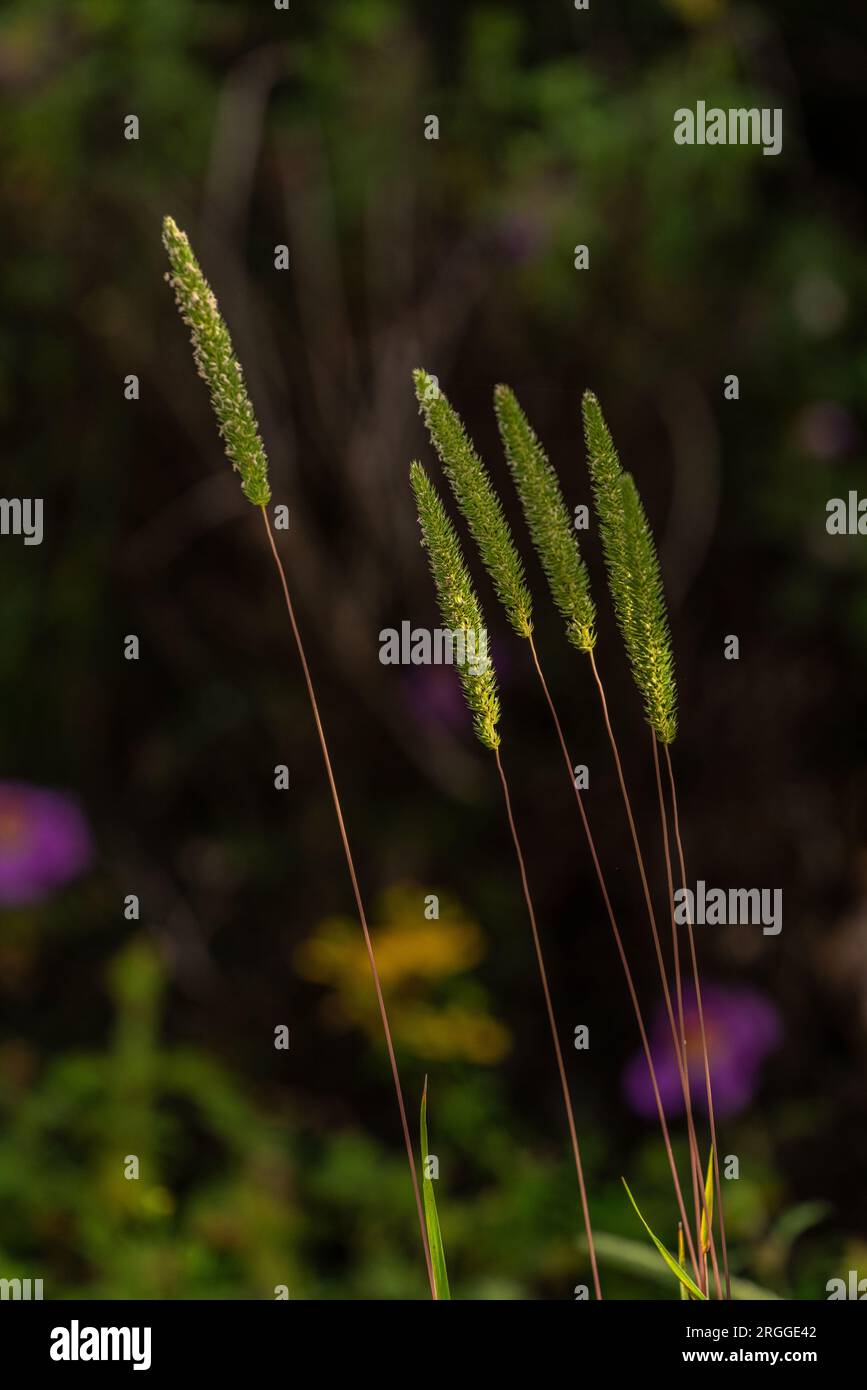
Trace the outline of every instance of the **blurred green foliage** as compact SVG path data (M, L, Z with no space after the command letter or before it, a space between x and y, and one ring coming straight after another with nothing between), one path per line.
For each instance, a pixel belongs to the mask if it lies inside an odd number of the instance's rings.
M123 1298L274 1298L284 1286L290 1298L379 1298L424 1297L401 1155L353 1128L325 1133L311 1125L301 1105L249 1094L237 1076L196 1049L166 1045L160 1036L165 977L146 939L134 937L112 963L107 977L115 1014L106 1051L70 1053L41 1063L21 1040L0 1050L0 1265L5 1277L44 1278L46 1297ZM437 1196L456 1298L570 1297L575 1273L587 1268L570 1164L548 1144L545 1154L531 1147L507 1107L497 1075L450 1068L436 1090L436 1149L441 1171ZM820 1204L780 1213L781 1186L747 1125L727 1132L749 1171L726 1191L728 1235L736 1250L732 1272L747 1268L782 1296L816 1296L809 1272L793 1280L790 1259L793 1242L828 1214ZM585 1150L596 1230L636 1239L619 1184L605 1179L601 1146L591 1131ZM603 1250L602 1267L608 1297L657 1294L658 1273L615 1242ZM671 1220L664 1155L653 1137L630 1160L638 1182L656 1195L648 1209L661 1228Z
M837 80L814 43L815 7L690 0L591 8L342 0L294 14L222 0L5 0L0 22L0 212L6 246L0 280L0 389L9 494L45 491L51 524L39 555L0 550L0 755L17 776L78 789L103 851L93 890L0 920L0 1275L44 1277L47 1297L266 1297L424 1297L410 1198L381 1049L358 1001L336 842L300 696L254 548L221 523L238 515L196 491L189 531L173 508L223 465L165 286L158 227L165 212L204 234L256 399L272 397L277 479L312 501L292 562L318 641L339 734L372 881L453 875L453 898L485 926L485 950L437 985L435 1024L453 1008L502 1030L493 1057L440 1048L437 1068L413 1038L434 972L420 970L404 993L407 1088L415 1111L427 1070L442 1178L436 1191L454 1298L569 1297L585 1266L569 1168L535 1044L538 1003L492 811L470 777L453 799L394 770L420 738L393 689L370 688L340 620L377 568L388 577L360 615L374 635L386 610L429 612L405 479L416 420L402 355L386 332L397 323L412 366L419 338L487 414L493 381L512 380L559 461L578 458L580 389L597 388L655 514L674 499L662 559L679 605L700 576L699 599L674 619L697 840L750 867L795 874L801 948L766 968L794 1024L774 1100L725 1130L743 1173L727 1194L733 1270L790 1297L813 1296L864 1252L858 1147L833 1143L836 1126L866 1133L862 1084L848 1067L859 1015L815 987L813 939L841 903L855 832L845 832L866 726L846 685L867 666L867 551L824 534L824 501L863 482L867 269L856 239L864 194L835 156L855 82L841 60L837 126L815 130L814 87ZM623 1115L618 1072L636 1040L614 1026L581 1093L579 1120L596 1230L638 1238L619 1180L627 1170L651 1227L676 1248L665 1160L655 1137ZM575 909L593 890L570 878L541 811L533 850L567 999L591 980L600 1021L627 1015L622 985L595 945L575 951ZM706 92L719 103L774 105L785 91L785 153L769 161L747 148L674 150L672 110ZM736 614L762 700L736 700L723 737L706 650ZM729 832L731 746L778 753L761 785L739 791L762 830L746 844ZM303 815L290 826L267 797L263 743L293 736ZM276 1073L266 1026L290 998L312 1040L289 1078ZM275 285L269 258L296 210L313 253L291 289ZM149 933L120 944L117 901L139 878L149 883ZM142 629L155 652L136 686L117 659L121 634ZM654 1296L654 1277L602 1262L607 1296ZM548 809L541 738L528 738L521 790ZM822 692L837 692L834 752L811 748ZM298 966L315 942L338 948L330 977ZM812 1199L847 1193L844 1237ZM121 380L135 370L145 384L140 410L123 403ZM366 510L362 461L385 461ZM741 376L738 408L722 407L722 378ZM423 146L425 113L440 114L441 141ZM802 796L812 835L783 813ZM575 243L591 246L591 272L573 270ZM123 141L126 113L140 115L141 140ZM342 1037L329 1029L328 998L342 1006ZM124 1155L140 1156L140 1180L123 1178ZM563 489L587 501L574 469ZM522 692L505 684L510 719ZM557 675L575 689L567 652Z

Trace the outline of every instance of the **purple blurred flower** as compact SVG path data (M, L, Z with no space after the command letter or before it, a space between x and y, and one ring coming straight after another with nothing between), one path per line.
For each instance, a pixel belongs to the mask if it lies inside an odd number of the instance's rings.
M801 275L793 287L792 297L795 314L806 332L817 337L828 336L840 328L845 321L849 307L849 299L839 281L822 269L814 269Z
M750 1103L757 1087L759 1070L764 1057L780 1043L782 1028L778 1011L765 996L753 990L710 985L701 989L715 1113L722 1116L738 1113ZM679 1115L685 1107L667 1011L660 1004L648 1035L662 1103L667 1116ZM684 989L684 1012L690 1092L693 1105L706 1110L706 1092L699 1022L694 990ZM631 1107L640 1115L656 1118L657 1110L643 1049L627 1064L623 1079L624 1092ZM672 989L672 1006L676 1013L676 1000Z
M41 901L65 882L82 874L90 865L93 855L93 846L88 825L76 801L68 795L18 782L0 780L0 906L16 906Z
M544 228L539 218L533 211L515 209L502 218L496 227L495 236L496 249L503 260L513 264L521 264L533 260L542 250L545 237Z
M814 457L824 460L832 459L851 451L857 444L857 430L853 416L847 409L832 400L815 401L803 410L798 421L797 431L799 444Z
M422 724L444 727L457 734L466 733L469 742L472 737L472 724L456 667L450 663L410 666L403 668L402 674L405 696L415 718ZM499 684L504 687L510 683L513 661L499 641L494 649L492 638L489 653L493 659Z
M444 726L454 731L460 731L468 726L468 716L458 675L451 665L406 667L404 678L409 703L416 718L423 724Z

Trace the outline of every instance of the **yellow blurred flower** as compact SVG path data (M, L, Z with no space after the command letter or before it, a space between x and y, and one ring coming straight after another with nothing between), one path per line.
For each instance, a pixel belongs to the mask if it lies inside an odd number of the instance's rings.
M484 1013L453 1004L437 1011L420 1005L412 1009L398 1011L395 1015L395 1026L400 1028L403 1043L419 1055L433 1059L463 1057L478 1064L489 1065L496 1063L510 1050L511 1041L507 1029L496 1020Z
M422 1057L432 1059L462 1058L481 1064L495 1063L510 1049L508 1030L487 1013L480 988L474 981L473 998L481 1001L478 1005L446 999L440 1004L430 1003L429 992L474 969L487 950L482 932L457 903L439 896L439 918L431 920L425 916L426 895L416 884L394 884L382 894L371 929L376 959L396 1041ZM295 966L303 977L333 990L322 1009L326 1020L334 1027L362 1026L373 1038L380 1039L380 1021L371 983L370 968L358 922L350 918L328 917L295 952Z
M676 12L685 23L696 25L710 23L721 17L726 8L725 0L665 0L666 7Z

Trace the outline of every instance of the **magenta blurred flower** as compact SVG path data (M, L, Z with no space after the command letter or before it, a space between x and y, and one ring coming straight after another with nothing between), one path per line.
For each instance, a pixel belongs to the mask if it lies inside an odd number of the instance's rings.
M82 874L90 865L93 855L93 844L86 820L77 802L66 794L18 782L0 780L0 906L24 905L44 899L64 883Z
M409 667L404 671L404 683L408 701L417 720L424 724L441 726L457 731L467 728L469 723L457 672L450 665Z
M857 446L858 434L854 418L850 411L832 400L815 401L804 408L799 417L797 431L799 444L809 453L820 460L830 460L845 454Z
M472 741L472 724L468 715L457 668L451 663L409 666L402 669L402 683L407 703L417 721L430 727L444 727L457 734L465 734L468 741ZM499 642L495 633L493 640L489 637L489 654L494 662L500 688L509 686L513 672L513 661L504 645Z
M543 248L545 239L545 228L538 216L534 211L523 209L515 209L502 218L495 230L495 245L502 259L513 264L520 264L533 260Z
M765 996L754 990L710 985L701 989L715 1112L722 1116L738 1113L750 1103L756 1090L762 1061L779 1043L783 1031L777 1009ZM662 1103L667 1116L679 1115L685 1108L667 1011L661 1003L648 1035ZM684 1014L691 1102L697 1108L707 1109L700 1029L694 990L684 989ZM646 1060L643 1050L632 1058L624 1071L623 1086L628 1103L640 1115L655 1118L657 1111ZM672 989L672 1006L676 1014L676 1000Z

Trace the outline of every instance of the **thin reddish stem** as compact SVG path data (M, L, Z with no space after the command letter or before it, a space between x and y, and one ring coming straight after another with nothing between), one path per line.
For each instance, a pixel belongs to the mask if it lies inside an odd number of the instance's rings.
M542 948L522 850L514 817L509 789L498 747L495 756L502 787L508 820L518 863L524 896L528 914L558 1070L577 1175L596 1300L602 1299L589 1207L571 1098Z
M687 913L687 926L704 1064L706 1090L713 1156L713 1162L720 1231L720 1238L727 1298L731 1300L731 1287L719 1166L719 1161L709 1056L693 926L691 914ZM673 766L668 745L664 746L672 803L673 822L681 875L682 886L686 891L687 883L685 860L680 829L678 806Z
M644 862L618 747L609 713L604 687L597 666L592 648L588 653L600 701L605 726L615 763L616 770L638 867L659 970L665 1006L671 1029L675 1055L686 1107L689 1111L689 1083L683 1060L681 1043L672 1005L665 964ZM702 1170L694 1135L688 1131L690 1154L690 1168L694 1189L702 1185ZM684 1219L687 1230L689 1223Z
M650 730L652 749L663 842L671 922L679 1028L683 1044L683 1062L685 1070L689 1078L689 1061L684 1016L680 954L674 908L674 890L672 862L666 810L661 777L656 733ZM702 1181L697 1185L696 1200L696 1220L697 1242L701 1248L701 1214L703 1213L707 1227L708 1239L718 1298L723 1298L711 1221L707 1209L704 1178L702 1173ZM695 1133L691 1102L691 1087L687 1086L687 1093L690 1097L687 1107L687 1120L694 1137ZM707 1264L704 1252L700 1248L704 1277L702 1287L705 1292L709 1292L709 1281L707 1275ZM700 1211L697 1203L700 1192Z
M665 1148L695 1276L699 1280L700 1268L691 1234L669 1132L658 1084L647 1032L632 973L616 918L587 814L579 789L575 785L572 762L556 707L545 678L532 637L529 642L533 662L550 712L564 760L569 781L575 796L583 828L635 1014L650 1078Z
M390 1026L371 938L324 730L299 628L296 619L284 568L277 549L267 512L264 505L261 510L270 548L276 565L314 719L335 811L340 835L371 970L397 1098L406 1151L416 1206L425 1261L432 1299L436 1300L437 1296L413 1149Z

